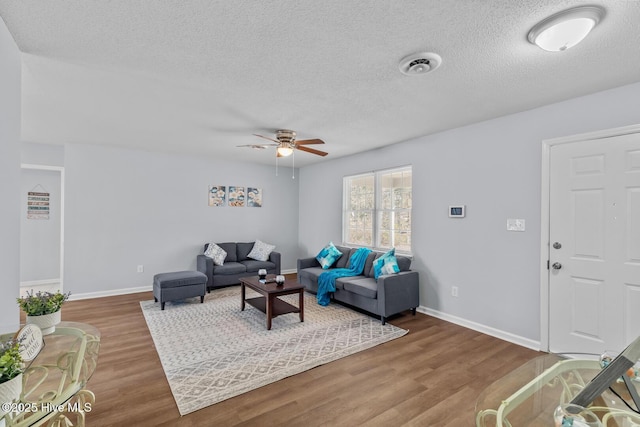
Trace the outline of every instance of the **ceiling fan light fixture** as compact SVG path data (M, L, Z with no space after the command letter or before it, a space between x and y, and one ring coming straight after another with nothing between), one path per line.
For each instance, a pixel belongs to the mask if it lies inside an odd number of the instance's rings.
M277 152L280 156L285 157L289 156L293 154L293 148L287 145L282 145L277 148Z
M563 51L574 46L582 41L597 24L601 21L605 14L604 8L594 6L582 6L556 13L535 25L529 32L527 37L529 41L544 50L554 52Z

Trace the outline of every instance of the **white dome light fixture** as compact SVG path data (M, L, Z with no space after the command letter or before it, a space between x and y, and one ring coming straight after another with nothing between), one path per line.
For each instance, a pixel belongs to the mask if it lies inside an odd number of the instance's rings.
M596 6L583 6L566 10L555 14L545 19L534 26L529 32L527 37L530 42L539 46L541 49L554 52L559 51L563 51L574 46L583 40L596 25L601 21L605 14L604 8Z
M412 76L424 74L433 71L441 65L442 61L441 57L434 53L425 52L423 53L416 53L408 56L402 59L399 64L399 69L403 74Z
M277 152L280 156L285 157L289 156L293 154L293 149L289 144L285 145L283 144L277 148Z

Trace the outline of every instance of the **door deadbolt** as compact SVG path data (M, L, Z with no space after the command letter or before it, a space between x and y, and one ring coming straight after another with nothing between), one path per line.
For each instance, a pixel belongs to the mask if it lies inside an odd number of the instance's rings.
M557 262L556 262L552 264L552 268L555 270L558 270L562 268L562 267L561 263Z
M553 248L555 249L559 249L563 246L558 242L555 242L554 244L553 242Z

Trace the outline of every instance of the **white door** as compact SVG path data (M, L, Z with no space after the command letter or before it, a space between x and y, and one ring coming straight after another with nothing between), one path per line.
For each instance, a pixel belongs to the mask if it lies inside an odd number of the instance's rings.
M549 310L549 349L553 352L574 352L601 353L605 350L620 351L640 334L640 133L554 145L550 149L550 187Z

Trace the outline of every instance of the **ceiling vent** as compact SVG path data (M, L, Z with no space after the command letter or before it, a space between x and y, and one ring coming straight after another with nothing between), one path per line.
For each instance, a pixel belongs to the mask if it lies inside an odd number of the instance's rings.
M399 68L402 73L411 76L425 74L437 69L441 64L442 60L440 56L434 53L417 53L408 56L402 59L399 64Z

